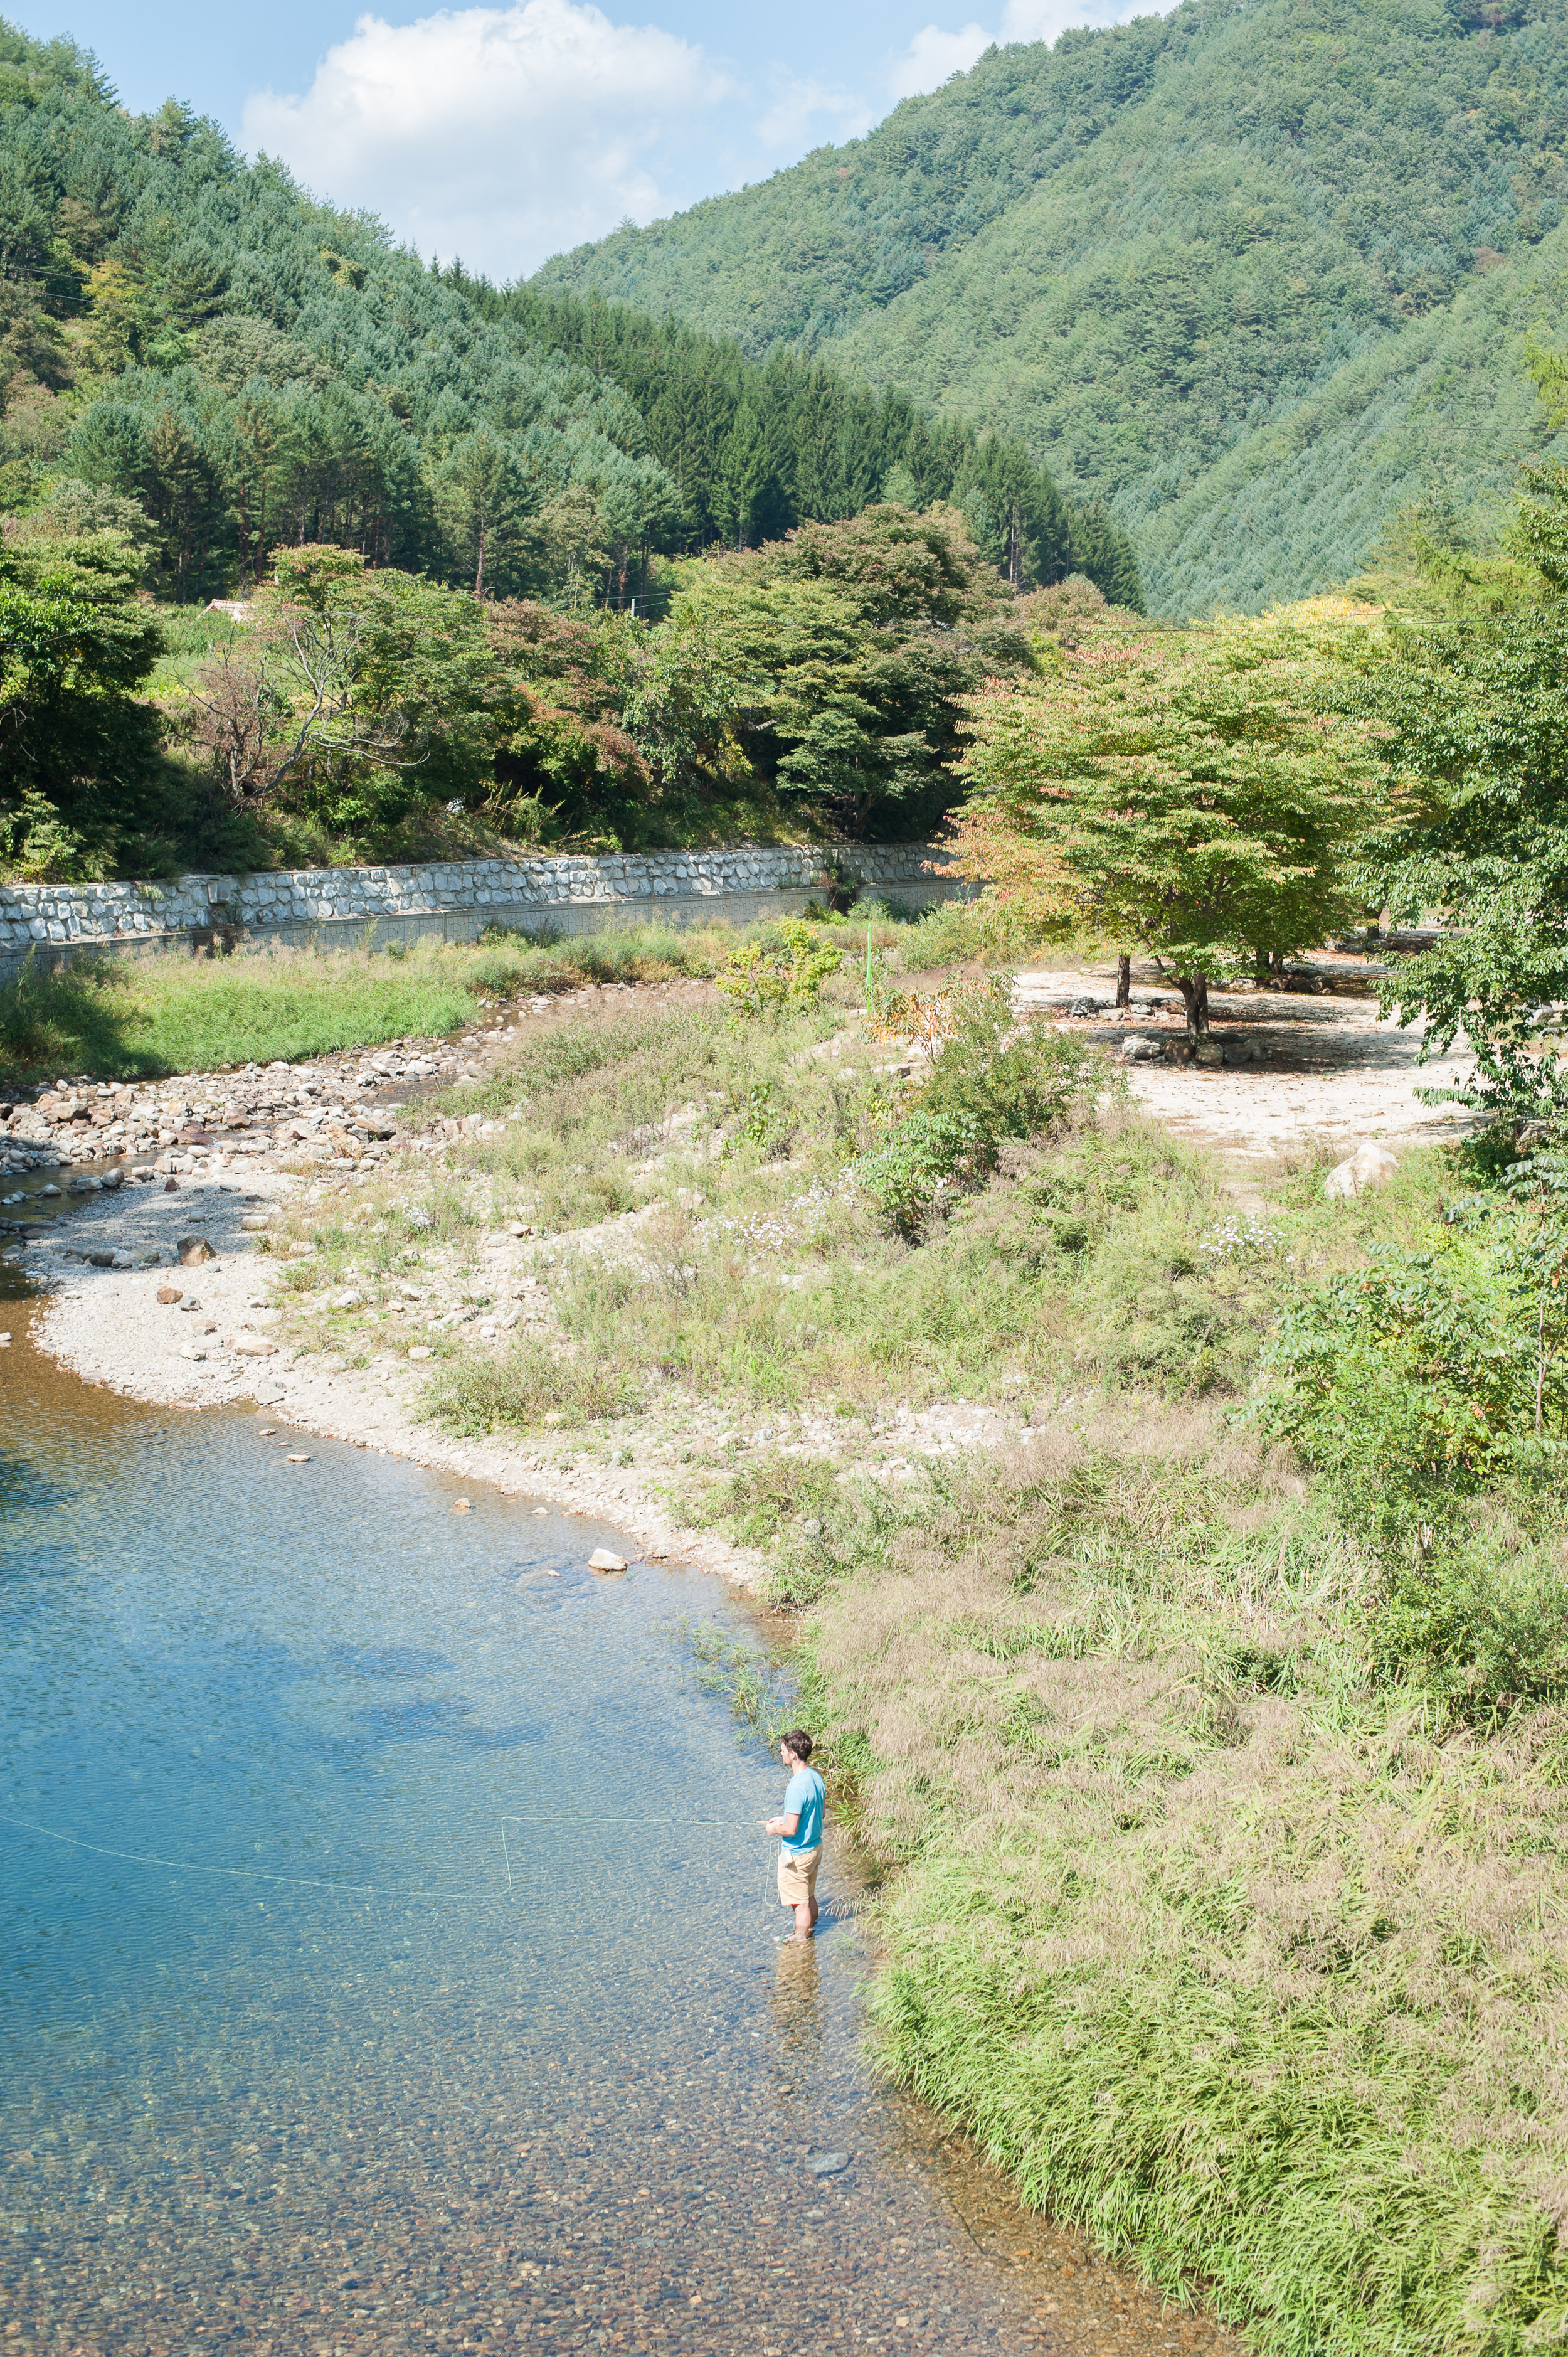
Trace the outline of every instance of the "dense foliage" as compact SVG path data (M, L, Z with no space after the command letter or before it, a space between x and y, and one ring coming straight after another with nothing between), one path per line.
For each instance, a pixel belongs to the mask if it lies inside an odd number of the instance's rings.
M156 716L134 693L150 672L158 645L157 630L130 596L135 569L123 541L111 534L92 534L61 544L0 544L0 858L20 856L35 873L60 869L104 873L104 845L113 827L145 812L149 769L159 734Z
M1314 943L1351 910L1345 854L1370 824L1370 735L1334 716L1324 691L1325 646L1359 625L1355 610L1333 604L1181 633L1107 617L1051 659L1045 677L1012 684L993 680L966 701L971 744L960 766L970 788L957 831L970 869L1045 926L1088 932L1157 957L1183 990L1193 1032L1206 1031L1208 982L1246 964L1266 969Z
M1520 335L1559 300L1568 87L1568 25L1556 0L1416 0L1395 10L1351 0L1302 9L1295 0L1186 0L1168 16L988 52L970 73L903 105L863 140L815 152L789 172L553 262L532 283L553 291L598 291L766 352L782 344L835 354L950 415L1020 433L1072 496L1104 500L1134 539L1155 610L1185 614L1303 596L1350 575L1390 513L1437 476L1470 500L1507 492L1517 460L1532 447L1533 414L1512 368Z
M1088 571L1122 602L1137 602L1137 577L1125 540L1093 510L1073 514L1021 446L956 427L933 433L912 402L852 390L822 368L748 363L736 348L581 305L507 295L395 248L375 222L314 204L274 165L247 167L215 127L171 102L153 119L124 115L88 61L65 43L43 48L0 24L0 58L10 70L0 97L0 252L4 337L0 349L0 501L24 508L59 492L119 500L145 519L148 579L177 602L256 587L279 544L333 542L386 565L506 595L542 595L571 604L648 602L650 558L725 537L743 544L778 536L799 520L852 515L882 495L960 500L987 551L1020 583Z
M252 862L297 839L382 853L403 845L431 811L509 841L584 840L623 849L732 833L756 815L881 834L918 834L937 822L950 798L958 698L988 676L1024 675L1036 658L1014 601L950 511L922 515L884 504L843 523L808 526L786 541L690 561L668 620L655 627L604 608L567 613L536 600L478 598L328 543L283 547L239 623L152 703L129 693L150 672L160 632L134 592L135 554L112 532L63 539L21 536L0 547L0 817L7 862L27 877L156 871L172 853L164 828L199 824L212 864ZM178 761L154 760L163 731Z

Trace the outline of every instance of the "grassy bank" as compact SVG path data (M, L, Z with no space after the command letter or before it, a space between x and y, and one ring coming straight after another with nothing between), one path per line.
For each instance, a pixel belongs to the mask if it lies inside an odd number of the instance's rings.
M694 1514L765 1554L842 1808L886 1868L875 2013L887 2067L968 2128L1026 2190L1172 2288L1213 2298L1265 2349L1375 2357L1520 2356L1568 2332L1563 1921L1568 1921L1568 1519L1558 1473L1568 1334L1535 1298L1553 1200L1485 1149L1411 1149L1382 1190L1329 1205L1317 1160L1240 1170L1143 1117L1107 1065L1047 1031L1017 1042L983 987L969 990L929 1078L866 1013L856 969L764 1018L651 994L526 1030L492 1077L424 1109L445 1125L442 1155L295 1213L277 1237L293 1335L363 1364L417 1338L436 1353L428 1411L453 1431L507 1434L540 1467L638 1462ZM941 920L899 935L905 963L930 965Z
M767 928L628 926L556 942L499 933L473 945L422 944L410 951L317 952L285 948L230 958L81 959L60 972L28 971L0 987L0 1085L20 1086L69 1074L104 1079L150 1077L305 1057L405 1036L441 1037L472 1021L486 1000L569 989L585 983L711 975L739 943L765 935ZM847 953L864 952L867 931L884 950L912 944L918 957L947 954L955 940L983 954L984 938L957 908L920 925L907 924L879 910L826 922L824 937L843 940Z

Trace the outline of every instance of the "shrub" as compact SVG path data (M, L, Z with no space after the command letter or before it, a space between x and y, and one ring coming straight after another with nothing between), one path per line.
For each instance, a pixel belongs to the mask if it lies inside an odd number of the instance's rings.
M825 980L839 970L843 961L841 950L822 941L821 933L801 919L781 920L768 941L749 942L733 953L714 978L715 987L735 1004L735 1020L805 1006L818 997Z
M1005 979L957 994L947 1011L945 1041L917 1103L905 1112L886 1140L852 1165L851 1178L876 1200L886 1224L907 1239L914 1236L944 1199L993 1168L1003 1138L1026 1139L1055 1129L1104 1082L1101 1065L1083 1045L1047 1030L1016 1025Z
M483 1435L502 1426L534 1427L553 1412L568 1426L609 1419L639 1406L643 1384L638 1371L623 1362L601 1358L559 1356L532 1340L515 1344L502 1358L477 1358L442 1371L431 1387L429 1404L433 1415L453 1432L467 1436Z
M904 1118L885 1144L855 1161L850 1172L856 1184L875 1198L885 1222L897 1233L913 1239L944 1196L983 1165L986 1144L976 1124L963 1116L937 1114L919 1107Z

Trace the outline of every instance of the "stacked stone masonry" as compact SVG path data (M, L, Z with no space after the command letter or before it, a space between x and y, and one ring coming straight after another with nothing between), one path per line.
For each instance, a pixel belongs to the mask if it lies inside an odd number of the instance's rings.
M921 907L965 893L942 851L928 845L853 845L662 852L638 856L547 856L219 876L188 875L166 883L0 885L0 978L16 973L28 954L52 964L74 952L166 948L244 950L275 942L294 946L402 946L423 937L471 941L491 925L546 932L590 932L613 922L654 919L680 923L720 917L738 922L799 911L839 880L874 896Z

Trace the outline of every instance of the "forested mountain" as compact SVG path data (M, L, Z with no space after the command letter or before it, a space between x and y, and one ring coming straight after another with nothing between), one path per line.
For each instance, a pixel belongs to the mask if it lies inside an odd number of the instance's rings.
M755 356L786 347L819 353L953 417L1020 434L1069 497L1103 500L1132 535L1155 609L1187 612L1299 594L1354 571L1389 513L1437 481L1461 507L1505 492L1539 432L1520 361L1525 329L1561 312L1568 234L1560 225L1568 183L1568 6L1548 0L1184 0L1170 16L989 52L970 73L899 107L867 137L646 230L630 230L545 265L534 290L601 294L737 340Z
M934 432L907 396L872 394L809 361L749 362L736 346L581 302L506 295L396 248L377 223L317 205L273 166L246 167L217 128L171 102L154 118L120 111L91 61L65 41L41 46L0 25L0 507L117 526L145 547L149 581L177 603L254 587L277 544L336 542L370 560L495 592L623 607L648 593L650 557L724 538L751 545L804 520L850 517L884 495L961 506L981 547L1023 587L1085 571L1121 603L1139 601L1127 544L1091 502L1072 509L1017 441L955 423Z

